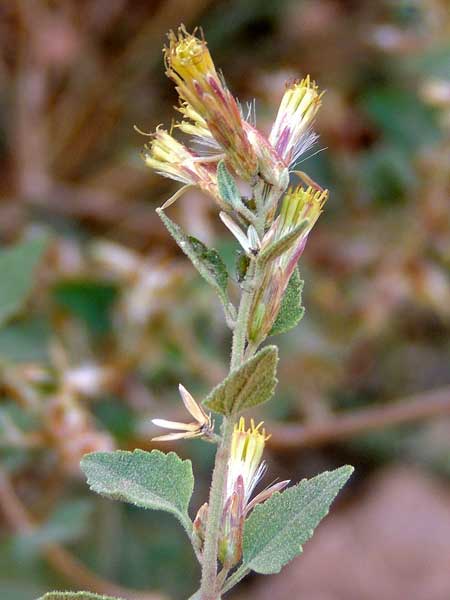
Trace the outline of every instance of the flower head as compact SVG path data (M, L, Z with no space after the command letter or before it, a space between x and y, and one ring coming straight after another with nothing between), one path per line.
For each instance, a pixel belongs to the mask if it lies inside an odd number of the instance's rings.
M227 496L230 497L236 490L239 479L242 483L245 502L248 500L256 485L261 478L265 471L265 463L261 462L264 449L265 443L270 436L266 436L265 429L262 428L262 422L256 426L252 419L250 429L245 428L245 420L241 417L233 432L230 456L228 467L227 490Z
M279 108L277 116L270 133L269 140L281 158L285 161L286 165L291 166L297 161L300 155L307 151L310 146L316 141L317 137L310 129L320 105L323 93L319 93L316 83L308 76L302 80L290 82L286 89Z
M176 430L178 432L155 437L151 441L165 441L181 439L186 439L200 437L211 438L213 435L213 424L210 417L194 399L190 393L179 383L179 390L183 403L190 414L194 417L195 421L190 423L175 422L162 419L153 419L152 422L159 427Z
M198 155L179 142L168 132L159 126L152 137L152 141L145 146L144 159L146 164L161 175L188 185L197 185L204 191L212 195L217 201L221 203L220 196L218 192L214 166L207 162L203 161L202 157Z
M221 535L219 541L219 556L222 563L229 568L235 565L240 559L242 555L242 537L244 520L249 511L257 504L266 501L275 491L280 491L288 485L289 481L278 482L265 489L252 500L250 499L255 487L266 471L266 466L262 459L265 443L269 438L262 426L262 422L256 426L252 418L250 428L246 429L245 420L241 417L233 432L230 455L228 466L226 497L222 519Z
M237 174L247 180L251 180L257 171L258 161L244 129L244 119L239 105L216 70L207 46L206 41L188 33L182 25L176 33L172 31L168 34L169 44L164 50L167 75L174 81L180 97L189 107L185 114L197 127L199 123L199 117L206 125L210 133L228 157ZM192 119L192 110L196 114Z
M188 135L192 136L193 140L202 146L203 150L208 151L218 156L222 151L220 146L213 137L204 118L187 102L181 102L179 107L177 109L183 116L183 121L175 123L175 127Z
M299 186L288 191L283 200L279 215L261 242L261 251L285 237L298 227L300 232L285 251L271 262L266 270L263 281L253 303L250 320L249 337L254 343L261 343L269 333L278 314L285 291L298 261L304 250L310 232L321 213L328 196L328 191L316 188Z

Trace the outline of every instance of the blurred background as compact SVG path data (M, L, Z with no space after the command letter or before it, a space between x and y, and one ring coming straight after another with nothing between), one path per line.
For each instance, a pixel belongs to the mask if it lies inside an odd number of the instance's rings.
M32 600L50 589L85 589L133 600L183 600L194 590L200 573L182 530L170 517L107 501L89 492L78 465L83 454L92 450L154 448L152 417L183 418L176 389L180 381L200 399L226 373L230 340L217 300L169 238L154 211L178 187L147 170L139 155L145 140L132 126L148 131L175 118L176 93L164 74L161 49L167 30L184 21L188 29L202 25L215 61L242 102L255 98L259 126L268 131L288 78L310 75L327 91L317 122L320 152L298 166L331 191L331 197L301 259L306 315L297 329L272 341L280 344L281 358L276 399L257 414L273 434L267 453L270 477L299 479L348 462L356 466L356 473L302 555L276 577L251 576L230 598L241 599L376 600L448 600L450 596L450 66L450 5L448 0L154 0L4 0L0 2L0 286L0 596L6 600ZM170 216L203 241L216 247L232 269L237 249L218 219L213 200L189 191L170 211ZM214 448L201 442L177 443L177 453L193 459L197 483L191 513L206 499Z

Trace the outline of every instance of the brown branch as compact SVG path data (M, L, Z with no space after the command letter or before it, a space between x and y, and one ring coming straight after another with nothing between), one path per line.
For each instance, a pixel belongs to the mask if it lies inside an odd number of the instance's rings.
M317 446L346 439L353 436L391 426L406 424L450 414L450 386L414 395L387 406L362 409L346 414L304 425L296 424L286 424L269 426L272 436L268 444L273 448L283 450Z
M91 571L67 550L58 544L53 543L43 546L43 553L49 564L75 586L80 587L101 594L111 595L129 600L167 600L167 596L157 593L135 591L112 583L100 577ZM8 524L13 531L24 534L31 533L37 526L15 491L11 481L6 472L0 469L0 508Z

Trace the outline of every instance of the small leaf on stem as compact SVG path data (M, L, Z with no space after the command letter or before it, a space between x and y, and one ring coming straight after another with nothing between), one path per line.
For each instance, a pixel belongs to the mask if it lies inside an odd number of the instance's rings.
M237 369L233 371L218 385L213 389L204 401L205 406L216 412L227 415L234 414L263 403L269 400L273 394L277 382L276 375L276 370L278 359L278 351L276 346L267 346L261 350L254 356L245 362Z
M269 335L275 335L284 333L295 327L303 317L305 310L302 304L302 299L303 279L302 281L297 267L292 274L283 297L280 309L270 332Z
M229 301L227 292L228 278L228 273L225 265L218 252L214 249L209 249L204 243L192 236L188 236L181 227L168 218L162 209L158 208L156 211L166 227L183 252L186 254L200 274L215 290L223 304L227 317L234 319L236 315L234 307Z

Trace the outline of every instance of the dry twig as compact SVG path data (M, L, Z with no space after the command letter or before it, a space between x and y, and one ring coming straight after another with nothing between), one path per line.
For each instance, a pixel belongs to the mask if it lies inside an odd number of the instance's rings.
M386 427L411 423L450 414L450 386L445 387L415 395L387 406L363 409L328 419L303 425L297 424L270 425L270 430L272 434L269 444L273 449L283 450L317 446L342 440L357 435Z

